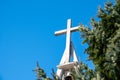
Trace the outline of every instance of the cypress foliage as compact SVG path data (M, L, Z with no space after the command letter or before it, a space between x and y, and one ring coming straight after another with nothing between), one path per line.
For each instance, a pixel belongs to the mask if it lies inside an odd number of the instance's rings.
M90 29L81 25L79 29L82 33L82 37L84 37L85 38L83 42L88 44L88 49L87 47L86 52L89 56L89 59L92 60L95 65L95 68L96 70L99 74L102 77L106 80L119 80L120 78L120 0L116 0L116 2L114 6L109 0L105 5L105 7L103 10L100 6L98 10L98 15L99 21L94 20L96 19L91 19L91 21L92 29Z

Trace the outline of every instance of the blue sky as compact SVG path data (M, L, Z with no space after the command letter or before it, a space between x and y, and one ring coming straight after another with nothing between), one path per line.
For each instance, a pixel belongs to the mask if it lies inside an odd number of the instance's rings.
M58 30L65 29L66 27L67 19L71 18L73 23L72 26L76 26L82 23L86 25L90 25L90 21L91 17L97 18L96 17L97 11L98 5L99 5L103 6L105 1L107 0L0 0L0 80L36 80L35 73L31 71L36 68L36 61L39 61L40 67L44 69L48 76L51 76L51 69L54 68L56 72L56 65L58 65L60 61L62 55L64 51L65 45L65 35L57 36L57 38L54 34L54 32ZM87 61L86 55L84 54L84 50L87 46L86 44L84 45L82 44L82 40L79 32L76 32L72 33L72 40L76 50L78 58L84 62L84 63L88 64L90 68L94 68L93 67L92 63Z

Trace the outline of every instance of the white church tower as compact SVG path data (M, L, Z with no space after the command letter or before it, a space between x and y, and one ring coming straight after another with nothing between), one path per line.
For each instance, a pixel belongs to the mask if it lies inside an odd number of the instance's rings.
M66 34L66 45L65 50L62 57L59 65L57 65L57 69L58 67L56 75L62 79L62 80L66 80L64 78L68 76L70 72L68 71L71 69L75 69L75 66L79 65L78 64L78 58L77 58L75 50L71 40L71 32L78 31L79 26L78 26L71 28L71 23L72 25L71 20L72 19L68 19L67 24L67 29L62 30L58 31L55 32L55 36L56 35ZM70 61L71 57L73 60L74 61Z

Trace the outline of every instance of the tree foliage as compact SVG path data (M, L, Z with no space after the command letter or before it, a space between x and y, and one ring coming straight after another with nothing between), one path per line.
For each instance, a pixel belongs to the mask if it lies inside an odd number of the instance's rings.
M103 10L100 6L98 10L98 15L99 21L94 20L96 19L91 19L91 21L92 29L85 27L82 24L79 29L82 33L82 37L84 37L85 38L83 42L88 44L88 48L84 51L89 55L89 59L92 60L95 65L95 67L96 71L100 73L100 76L104 78L106 80L116 80L120 79L120 0L116 0L116 2L114 6L109 0L105 5L105 7Z
M52 80L52 79L47 77L46 74L42 68L40 68L38 61L37 64L36 62L37 66L35 70L32 70L36 72L37 80Z
M73 75L75 76L75 80L91 80L95 78L96 77L95 73L96 75L95 71L94 71L88 67L88 66L81 62L77 65L79 66L76 66L75 71Z

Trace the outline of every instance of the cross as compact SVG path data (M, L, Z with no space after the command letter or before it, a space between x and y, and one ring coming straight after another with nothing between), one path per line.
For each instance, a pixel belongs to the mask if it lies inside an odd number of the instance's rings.
M58 66L59 68L66 68L67 69L69 64L69 68L71 64L73 65L73 63L70 63L70 57L72 55L73 58L73 61L75 61L78 62L78 59L77 59L76 54L72 44L71 44L71 32L78 31L79 26L76 26L76 27L71 28L71 24L73 24L71 23L71 19L69 19L67 20L67 29L61 30L60 31L57 31L55 32L55 35L61 35L61 34L66 34L66 47L65 48L65 50L61 60L60 65ZM58 76L61 76L62 71L59 69L57 70L57 74ZM66 64L67 64L67 67ZM70 63L70 64L69 63ZM64 64L65 64L65 65ZM62 65L62 66L61 66ZM64 65L64 66L63 65Z

